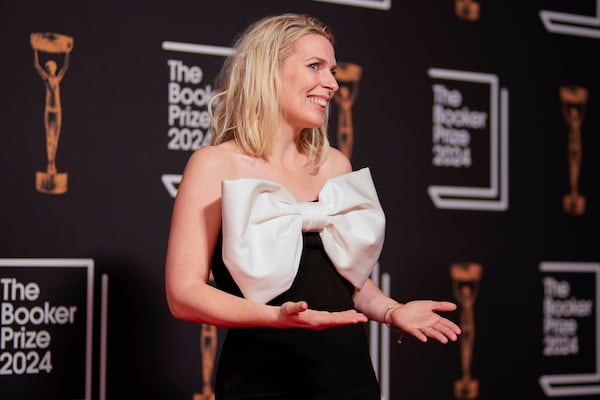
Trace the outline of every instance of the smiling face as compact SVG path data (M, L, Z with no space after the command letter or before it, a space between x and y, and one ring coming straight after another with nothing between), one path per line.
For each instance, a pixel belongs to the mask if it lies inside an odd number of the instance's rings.
M297 40L291 53L280 65L280 73L281 83L279 100L282 119L296 131L306 128L318 128L324 125L328 105L334 93L340 88L335 78L336 61L333 47L327 38L318 34L308 34Z

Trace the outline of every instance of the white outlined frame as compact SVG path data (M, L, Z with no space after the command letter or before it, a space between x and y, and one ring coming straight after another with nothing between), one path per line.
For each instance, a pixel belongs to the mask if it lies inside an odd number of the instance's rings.
M427 72L431 78L488 84L490 88L490 187L473 187L432 185L428 187L428 194L437 208L474 210L503 211L507 210L509 205L508 192L508 89L499 89L498 76L491 74L431 68Z
M381 1L375 0L313 0L319 2L323 2L339 4L351 6L369 8L387 10L391 9L392 4L392 0L379 0Z
M596 0L596 16L590 16L546 10L540 10L539 15L546 30L553 33L586 37L596 39L600 39L600 17L598 14L600 10L600 0Z
M86 345L85 400L91 400L92 382L92 357L93 323L93 301L94 279L94 263L93 259L88 259L30 258L17 258L15 259L0 259L0 267L63 267L86 268L87 272L87 277L86 332Z
M600 394L600 344L596 334L596 372L585 374L565 374L543 375L539 377L539 383L546 395L550 397L585 395ZM541 262L539 268L541 272L576 273L595 273L596 291L595 303L594 307L596 311L596 321L595 328L597 333L599 332L600 324L600 263L566 262Z
M200 54L226 57L235 53L235 49L229 47L225 47L210 45L187 43L170 41L163 41L161 45L163 50L184 53ZM171 197L175 198L177 193L177 189L182 177L182 174L163 174L161 177L161 181Z

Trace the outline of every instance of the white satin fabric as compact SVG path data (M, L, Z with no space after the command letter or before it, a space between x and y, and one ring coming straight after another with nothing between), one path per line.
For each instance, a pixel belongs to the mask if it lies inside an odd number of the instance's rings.
M245 298L265 303L290 288L298 270L303 244L302 232L313 231L319 232L325 250L339 273L356 287L361 288L370 276L383 247L385 228L385 218L368 167L329 179L320 191L317 202L297 202L292 194L281 184L266 180L248 178L222 181L222 197L223 261Z

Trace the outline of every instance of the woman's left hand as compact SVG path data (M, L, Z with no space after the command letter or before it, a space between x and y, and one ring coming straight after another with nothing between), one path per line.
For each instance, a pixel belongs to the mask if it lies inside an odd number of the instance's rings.
M427 342L429 337L445 344L450 340L455 342L461 332L460 326L436 313L453 311L457 308L456 304L446 301L416 300L397 306L391 311L388 319L392 327L397 328L402 332L410 334L423 342Z

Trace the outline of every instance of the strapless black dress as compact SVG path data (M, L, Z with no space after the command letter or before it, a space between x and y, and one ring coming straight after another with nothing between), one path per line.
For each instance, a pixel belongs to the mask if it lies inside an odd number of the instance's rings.
M243 328L229 328L225 336L217 366L215 385L216 400L266 399L341 400L380 400L380 390L370 357L366 324L355 324L316 331L307 329ZM354 289L336 270L324 250L319 234L315 232L303 233L303 250L298 272L290 289L273 299L267 304L280 305L286 301L306 300L312 310L340 311L353 308L352 294ZM222 261L221 252L221 238L217 243L213 260L212 270L216 285L222 290L242 297L241 293Z

